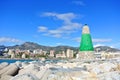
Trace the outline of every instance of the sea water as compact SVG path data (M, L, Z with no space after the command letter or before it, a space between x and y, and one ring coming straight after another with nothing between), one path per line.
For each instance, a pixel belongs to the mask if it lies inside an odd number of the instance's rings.
M25 60L27 59L19 59L21 60L17 59L0 59L0 63L4 62L11 63L15 63L17 61L24 62L28 62L33 61L35 60L29 59Z

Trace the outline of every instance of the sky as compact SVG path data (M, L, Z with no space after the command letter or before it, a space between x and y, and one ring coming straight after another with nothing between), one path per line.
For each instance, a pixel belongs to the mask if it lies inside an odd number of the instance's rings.
M9 45L9 46L13 45L17 45L21 44L25 42L32 42L37 43L41 45L50 46L66 45L68 46L79 47L80 45L80 39L82 34L82 28L84 24L88 24L90 31L94 47L95 46L108 46L120 49L120 1L118 0L0 0L0 45Z

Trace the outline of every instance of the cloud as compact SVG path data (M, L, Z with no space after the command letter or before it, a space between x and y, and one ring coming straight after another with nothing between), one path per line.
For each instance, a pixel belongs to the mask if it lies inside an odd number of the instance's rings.
M82 39L78 37L73 39L71 39L77 42L80 42L81 40Z
M103 44L95 44L94 47L102 46L106 46Z
M47 27L43 26L39 26L38 29L39 32L46 32L48 30Z
M72 3L80 6L85 6L86 4L82 1L81 1L75 0L77 1L72 1Z
M69 34L74 33L80 30L82 26L82 24L80 23L75 22L71 21L73 20L78 16L76 14L72 13L65 13L61 14L57 13L48 12L44 13L43 12L42 16L52 17L54 19L55 18L59 20L62 20L63 21L63 25L59 26L56 26L59 28L53 29L52 30L47 28L48 27L41 26L37 28L39 28L39 32L44 32L44 35L50 36L58 38L65 36L64 37Z
M61 43L56 43L57 46L58 44L58 46L63 44Z
M96 43L101 42L99 43L103 42L101 43L106 42L111 42L113 40L111 39L92 39L93 44L94 43ZM77 37L77 38L72 39L77 42L80 42L81 38Z
M21 43L24 42L15 38L5 37L0 37L0 43L4 43L8 42L15 43Z
M67 23L72 22L70 21L76 17L77 16L73 13L65 13L61 14L49 12L44 13L41 15L45 16L47 16L51 17L49 16L53 17L57 18L57 19L65 21L65 23Z
M95 44L94 47L103 46L108 46L112 48L118 48L118 46L113 45L109 44L111 45L107 44L102 44L98 43L100 44Z
M111 42L113 40L111 39L94 39L91 41L96 42Z

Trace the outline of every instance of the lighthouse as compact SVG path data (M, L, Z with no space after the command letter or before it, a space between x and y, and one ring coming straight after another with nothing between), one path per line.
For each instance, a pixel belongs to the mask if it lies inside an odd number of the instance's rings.
M81 39L80 44L79 51L79 55L81 59L93 59L94 57L93 53L94 55L94 50L92 40L92 38L90 34L89 26L86 24L83 26Z

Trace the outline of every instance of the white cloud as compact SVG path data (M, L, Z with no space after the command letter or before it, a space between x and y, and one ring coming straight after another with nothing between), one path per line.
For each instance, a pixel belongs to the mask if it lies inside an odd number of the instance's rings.
M106 46L103 44L95 44L94 47L102 46Z
M48 30L47 27L43 26L39 26L38 29L39 32L46 32Z
M24 41L22 41L14 38L6 37L0 37L0 43L9 42L16 43L20 43Z
M73 39L71 39L77 42L80 42L81 40L82 39L78 37Z
M58 44L58 46L63 44L61 43L56 43L57 46Z
M111 42L113 40L111 39L94 39L91 41L96 42Z
M99 43L104 42L111 42L113 40L111 39L92 39L93 44L94 43L96 43L101 42ZM80 42L81 38L80 40L80 37L75 38L73 40L77 41L75 42Z
M117 46L113 45L112 46L108 44L98 44L100 43L96 44L95 43L94 47L103 46L108 46L112 48L119 48Z
M54 34L51 36L58 38L62 37L62 35L60 34Z
M54 17L60 20L65 20L63 21L68 22L75 18L77 16L73 13L65 13L61 14L49 12L44 13L41 15L45 16L49 16Z
M84 2L79 0L80 1L77 0L76 1L72 1L72 3L77 5L84 6L85 6L85 3Z
M59 26L61 27L58 26L58 28L50 30L46 27L41 26L43 27L39 27L39 32L45 32L45 35L59 38L60 37L64 37L62 36L66 37L66 35L76 32L80 30L82 26L82 24L75 22L71 21L76 18L77 15L73 13L68 13L60 14L56 13L46 12L47 13L43 13L42 16L46 16L58 19L58 20L62 20L63 21L63 25Z

